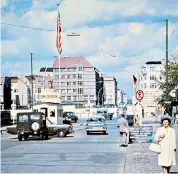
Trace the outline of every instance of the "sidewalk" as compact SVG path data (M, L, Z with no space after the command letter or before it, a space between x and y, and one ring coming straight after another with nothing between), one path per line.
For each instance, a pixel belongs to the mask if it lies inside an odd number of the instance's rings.
M127 151L125 167L125 174L130 173L149 173L153 174L157 173L161 174L162 172L162 171L161 167L157 165L158 160L157 159L157 154L150 151L149 148L150 143L136 143L132 144L129 144ZM177 165L172 167L170 172L173 173L178 173L178 159L177 161Z

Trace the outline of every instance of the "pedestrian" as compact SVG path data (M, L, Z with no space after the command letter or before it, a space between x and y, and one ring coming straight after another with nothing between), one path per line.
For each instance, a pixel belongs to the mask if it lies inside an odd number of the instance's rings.
M121 143L120 147L127 147L129 142L129 130L128 121L124 118L125 116L126 115L122 114L120 120L119 118L117 123L118 127L120 127L120 137Z
M173 126L174 130L175 128L176 135L177 139L176 137L176 158L178 161L178 111L175 116L175 124Z
M157 141L159 143L161 151L162 152L158 153L158 165L161 166L162 166L163 173L165 174L169 173L170 170L172 165L176 165L176 160L175 156L176 148L176 133L174 129L170 127L171 121L169 118L163 118L161 121L163 125L162 127L158 128L158 129L155 136L155 141Z

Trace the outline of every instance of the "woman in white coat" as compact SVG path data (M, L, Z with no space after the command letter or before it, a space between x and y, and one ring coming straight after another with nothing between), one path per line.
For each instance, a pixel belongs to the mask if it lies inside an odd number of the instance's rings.
M168 118L164 118L162 119L163 127L158 128L158 129L155 136L155 141L158 141L161 147L161 153L158 154L158 165L161 166L162 166L163 173L165 174L169 173L170 170L172 165L176 165L176 134L174 129L170 127L171 120Z

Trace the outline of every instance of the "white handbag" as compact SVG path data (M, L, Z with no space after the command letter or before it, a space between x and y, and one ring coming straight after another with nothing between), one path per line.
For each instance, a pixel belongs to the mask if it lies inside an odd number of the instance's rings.
M161 153L161 148L160 144L154 142L150 144L149 149L150 151L158 153Z

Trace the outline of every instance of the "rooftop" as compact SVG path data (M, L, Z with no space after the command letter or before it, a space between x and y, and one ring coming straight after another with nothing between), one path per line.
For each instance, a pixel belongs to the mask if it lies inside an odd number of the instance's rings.
M145 63L148 65L149 64L162 64L162 62L160 61L149 61Z
M83 65L83 67L93 68L93 66L83 57L64 57L60 58L60 62L59 63L59 58L56 57L56 59L54 59L54 63L53 68L59 68L59 64L60 64L60 68L75 67L78 65Z

